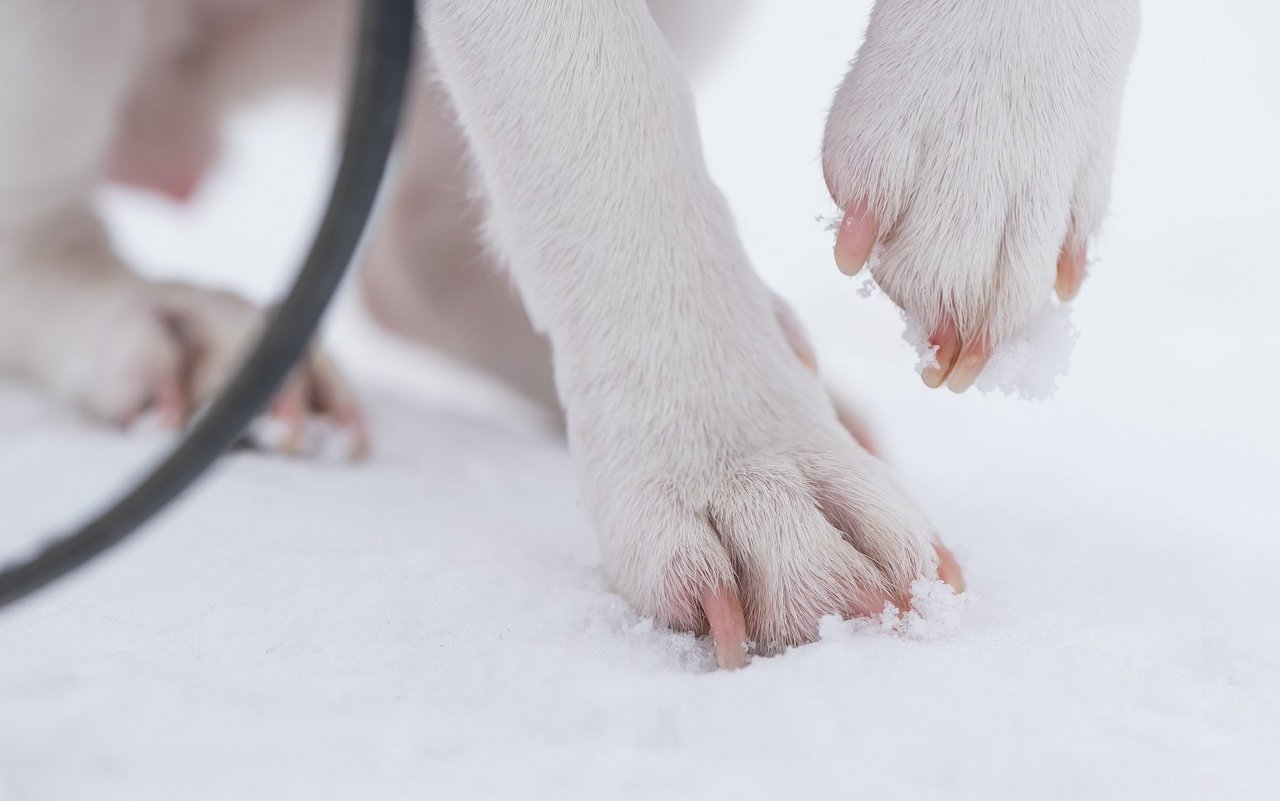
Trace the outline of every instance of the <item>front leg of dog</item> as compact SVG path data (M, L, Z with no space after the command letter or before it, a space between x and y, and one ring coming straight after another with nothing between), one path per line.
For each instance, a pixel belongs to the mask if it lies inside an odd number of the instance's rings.
M930 528L874 461L841 427L821 386L789 347L767 290L749 268L728 212L703 163L691 100L665 42L641 0L432 0L426 22L431 47L465 130L490 204L488 229L492 243L509 265L534 321L552 340L558 386L567 411L568 432L586 508L599 532L605 568L616 588L643 613L679 628L713 633L720 665L742 665L748 638L763 652L814 639L821 615L876 613L886 601L904 602L912 579L937 572Z

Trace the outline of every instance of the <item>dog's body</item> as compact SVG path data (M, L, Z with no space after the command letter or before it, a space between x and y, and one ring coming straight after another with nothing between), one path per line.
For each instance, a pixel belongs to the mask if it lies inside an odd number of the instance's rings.
M732 3L624 0L431 0L423 11L435 81L420 81L390 207L372 241L363 287L376 314L393 327L477 365L539 401L562 404L586 507L600 533L604 564L617 589L642 612L677 627L713 631L722 664L740 664L748 637L765 650L812 639L821 615L877 612L886 600L902 602L913 578L937 573L939 557L929 525L844 428L812 370L801 335L749 267L726 205L706 172L687 86L673 48ZM219 111L267 79L336 81L349 0L0 0L0 354L0 369L23 372L107 419L126 419L150 404L186 408L206 397L257 320L253 309L227 296L144 283L115 258L88 201L91 189L108 176L183 196L214 156ZM844 261L858 264L877 245L876 277L894 298L929 323L958 376L1041 304L1099 224L1106 204L1121 88L1137 29L1137 0L879 0L861 53L830 114L823 164L834 198L850 215L841 234ZM291 407L355 415L342 380L318 357L296 381ZM524 308L485 260L492 254L509 269Z

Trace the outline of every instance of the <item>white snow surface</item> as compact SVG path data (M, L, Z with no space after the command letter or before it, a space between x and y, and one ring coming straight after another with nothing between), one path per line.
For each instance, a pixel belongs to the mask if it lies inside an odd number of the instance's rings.
M926 583L918 587L919 614L822 625L823 640L733 673L714 672L708 644L639 619L605 584L562 443L532 425L528 411L443 363L401 352L367 331L347 298L328 334L364 390L378 447L372 462L357 466L236 454L134 542L57 587L0 616L0 799L403 799L530 798L1273 799L1280 796L1280 444L1274 410L1280 391L1280 347L1268 327L1280 289L1276 141L1280 141L1280 6L1261 0L1149 2L1125 120L1112 218L1073 318L1080 333L1070 373L1049 403L929 391L918 381L893 308L859 301L855 284L840 279L813 216L829 212L816 157L825 105L861 32L868 2L759 3L699 90L710 162L734 207L755 265L807 320L830 378L862 402L902 480L964 563L971 591L960 598ZM192 209L114 193L106 199L123 246L155 272L228 282L267 299L286 281L316 211L329 151L319 110L296 100L254 113L237 126L228 164ZM0 548L15 555L103 502L170 443L163 434L98 430L22 386L0 384Z

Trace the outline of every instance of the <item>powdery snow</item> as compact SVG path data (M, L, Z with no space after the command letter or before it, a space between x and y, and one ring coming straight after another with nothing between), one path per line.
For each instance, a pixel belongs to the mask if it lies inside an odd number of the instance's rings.
M366 393L378 452L369 464L306 463L239 452L139 539L60 587L0 616L0 799L790 798L1025 799L1274 799L1280 792L1280 496L1275 401L1280 391L1280 347L1265 328L1280 290L1277 178L1279 6L1260 0L1150 2L1128 107L1111 226L1072 318L1080 333L1070 373L1049 403L925 390L890 305L862 301L830 262L829 240L811 222L828 203L814 158L825 104L862 27L867 2L760 5L701 90L710 163L735 208L754 263L805 318L831 379L860 398L902 480L964 564L971 591L962 597L927 581L917 586L918 612L858 621L823 620L821 641L733 673L714 672L708 644L639 619L604 585L593 537L578 508L567 454L516 405L442 365L395 351L363 328L348 302L330 334ZM228 281L268 298L299 251L324 180L316 111L293 102L256 114L238 126L229 166L190 212L131 197L108 198L123 245L154 270ZM168 444L154 431L121 435L88 426L20 385L0 384L0 547L15 554L100 503Z
M1052 397L1061 379L1069 372L1072 350L1079 333L1071 322L1071 305L1047 300L1042 309L996 348L973 385L983 394L995 392L1028 400L1046 400ZM904 324L903 339L917 355L916 372L921 374L926 368L938 366L937 356L938 346L931 343L923 323L914 315L903 311ZM881 294L859 290L864 295Z

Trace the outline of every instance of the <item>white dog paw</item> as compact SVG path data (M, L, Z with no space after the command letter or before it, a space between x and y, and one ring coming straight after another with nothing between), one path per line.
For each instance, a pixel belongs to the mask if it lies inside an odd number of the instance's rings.
M88 298L73 321L60 320L55 330L38 337L46 351L41 371L54 388L97 420L127 426L145 413L155 413L166 427L179 428L215 397L229 379L266 324L264 311L229 293L176 284L129 283L129 287ZM301 452L310 417L326 417L351 435L351 455L358 458L367 448L367 434L354 392L327 355L312 351L290 377L273 402L267 416L270 441L257 443L287 453Z
M612 491L606 514L606 565L617 588L642 612L680 629L712 634L721 666L741 666L750 642L757 653L768 654L816 639L820 618L834 613L845 618L879 614L887 602L906 609L913 580L938 574L942 557L928 523L889 481L881 466L846 439L833 433L830 447L763 452L718 467L711 476L648 478ZM958 568L943 576L961 587ZM691 450L691 460L707 457Z
M837 95L827 124L823 166L831 194L845 214L837 240L837 262L850 274L871 260L873 277L893 300L925 324L937 351L938 367L924 372L926 384L962 391L974 381L994 348L1044 306L1054 289L1064 301L1074 297L1084 278L1088 240L1097 230L1106 210L1123 85L1139 27L1138 0L1073 0L1015 3L992 0L956 3L879 0L857 59Z
M914 579L940 575L960 588L960 571L940 547L927 520L897 488L882 464L858 445L838 419L816 378L794 363L761 385L716 374L699 386L629 393L630 403L599 398L570 406L570 433L586 505L601 536L604 566L614 586L638 611L675 628L713 635L718 663L726 668L745 665L749 642L757 653L768 654L817 639L819 619L832 613L846 617L880 614L887 602L906 608Z

